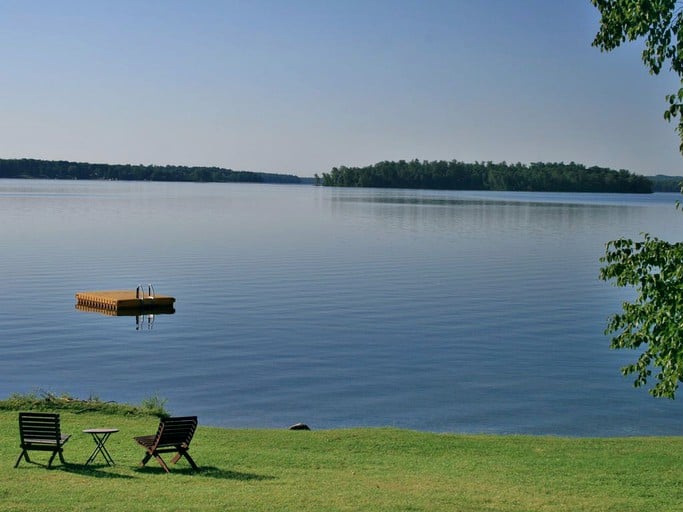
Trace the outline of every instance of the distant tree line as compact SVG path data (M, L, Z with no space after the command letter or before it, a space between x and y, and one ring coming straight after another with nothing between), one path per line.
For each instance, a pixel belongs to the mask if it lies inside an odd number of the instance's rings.
M0 159L0 178L29 178L52 179L159 181L200 182L243 182L266 183L301 183L301 179L294 175L237 171L216 167L198 167L176 166L99 164L29 159Z
M401 160L397 162L385 161L364 167L335 167L328 173L322 173L322 186L355 187L400 188L468 190L524 191L591 192L652 193L654 184L646 177L637 175L628 171L596 167L587 167L574 163L548 163L514 164L486 162L467 163L458 161L409 161Z
M658 192L681 192L681 185L683 182L683 177L679 176L673 176L657 175L650 178L653 184L653 191Z

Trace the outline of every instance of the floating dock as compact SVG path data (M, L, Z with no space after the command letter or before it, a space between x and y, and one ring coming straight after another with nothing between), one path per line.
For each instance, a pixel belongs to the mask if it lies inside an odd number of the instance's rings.
M175 301L174 297L151 294L146 294L138 288L137 290L90 291L86 292L77 292L75 295L77 303L75 308L83 310L90 311L96 310L102 312L108 311L114 313L128 311L143 311L163 310L167 311L172 310Z

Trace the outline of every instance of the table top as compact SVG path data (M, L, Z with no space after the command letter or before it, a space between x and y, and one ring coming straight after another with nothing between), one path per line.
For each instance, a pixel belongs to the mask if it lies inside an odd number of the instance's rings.
M113 428L96 428L94 429L85 429L82 431L83 433L96 434L114 433L119 431L119 429Z

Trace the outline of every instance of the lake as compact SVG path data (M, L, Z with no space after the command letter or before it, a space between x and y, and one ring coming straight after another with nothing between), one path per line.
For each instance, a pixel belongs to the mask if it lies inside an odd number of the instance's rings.
M683 219L673 206L679 194L625 195L347 189L284 185L11 180L0 180L0 233L2 242L0 312L0 395L44 391L136 403L155 394L164 398L172 414L197 414L202 424L230 427L283 428L300 421L318 429L364 426L391 426L439 432L471 432L598 436L683 434L683 408L675 401L653 398L618 371L638 353L611 350L604 329L608 319L632 293L597 279L606 240L647 232L670 240L683 238ZM152 282L157 293L176 297L175 314L114 317L75 309L76 291L134 288Z

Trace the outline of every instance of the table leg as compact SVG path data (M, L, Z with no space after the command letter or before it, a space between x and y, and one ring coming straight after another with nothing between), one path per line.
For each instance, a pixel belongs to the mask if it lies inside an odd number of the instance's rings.
M108 465L115 465L113 459L109 453L105 445L107 440L111 434L110 432L109 432L99 434L97 433L91 433L92 436L96 444L96 446L94 450L86 462L86 465L94 461L98 453L102 455Z

